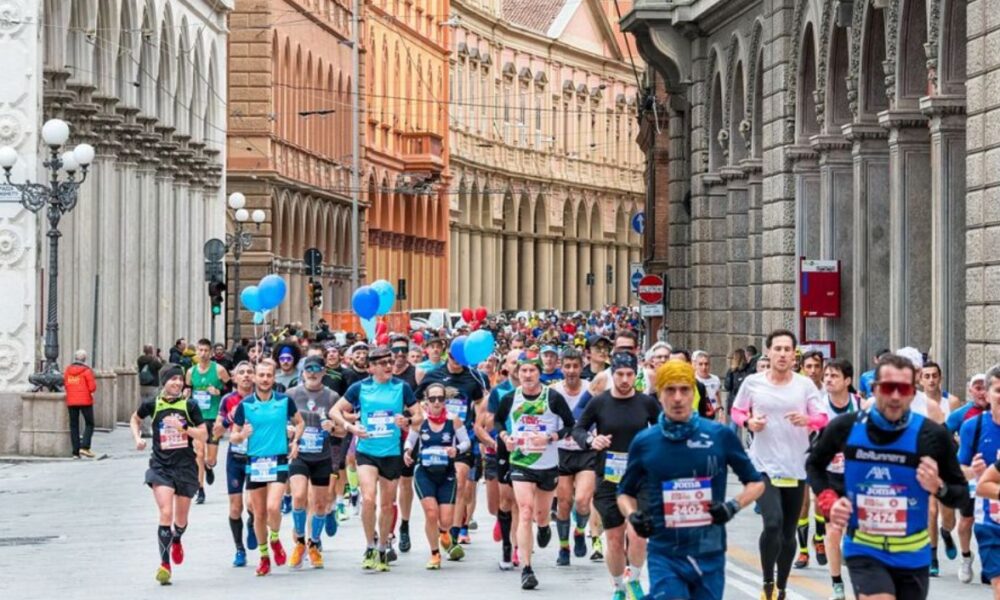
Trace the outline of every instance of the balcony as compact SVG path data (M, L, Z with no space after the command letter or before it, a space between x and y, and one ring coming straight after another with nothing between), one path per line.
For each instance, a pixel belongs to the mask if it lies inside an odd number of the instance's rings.
M402 158L405 172L424 172L432 174L439 174L444 170L443 151L443 139L439 134L428 132L404 132L402 136Z

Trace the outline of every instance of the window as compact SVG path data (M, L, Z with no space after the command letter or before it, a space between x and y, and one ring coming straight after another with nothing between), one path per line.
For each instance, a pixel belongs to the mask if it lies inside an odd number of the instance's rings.
M519 109L519 120L517 124L518 130L518 141L519 145L524 146L526 145L527 123L527 102L528 104L527 92L522 90L522 91L519 95L518 102L520 106Z
M463 120L464 82L464 59L460 58L457 64L457 72L455 85L456 87L456 111L458 124L461 125Z

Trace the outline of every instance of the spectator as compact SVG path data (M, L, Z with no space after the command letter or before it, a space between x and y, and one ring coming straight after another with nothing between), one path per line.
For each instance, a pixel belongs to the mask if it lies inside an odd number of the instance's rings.
M138 378L140 387L151 388L155 391L158 383L159 371L163 365L163 361L159 354L159 350L154 351L154 347L148 344L143 346L143 352L137 359Z
M73 458L80 459L81 455L90 458L95 456L91 449L91 444L94 427L94 401L93 394L96 390L96 383L92 369L86 365L87 353L83 350L77 350L74 354L74 362L66 368L64 375L64 382L66 394L66 401L69 412L70 432ZM82 415L85 425L83 437L80 437L79 420Z
M169 362L178 365L182 364L185 350L187 349L187 343L185 338L179 338L170 350L169 355Z
M224 345L220 343L216 343L213 347L213 353L212 360L218 364L224 367L227 371L231 371L233 369L234 363L231 357L226 353Z
M334 335L331 331L328 323L324 319L320 319L318 323L318 330L315 336L315 340L318 342L326 342L334 339Z

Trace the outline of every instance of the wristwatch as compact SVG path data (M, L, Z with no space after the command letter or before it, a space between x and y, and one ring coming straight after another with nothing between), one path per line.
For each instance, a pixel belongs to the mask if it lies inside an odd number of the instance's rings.
M946 484L942 481L940 486L934 495L939 499L943 499L947 492L947 488Z

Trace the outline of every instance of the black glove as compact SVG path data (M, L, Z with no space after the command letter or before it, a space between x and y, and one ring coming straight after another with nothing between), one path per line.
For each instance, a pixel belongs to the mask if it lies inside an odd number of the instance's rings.
M739 504L734 500L729 500L725 502L713 502L709 508L709 512L712 517L713 523L721 525L726 523L731 520L740 509Z
M648 538L654 533L654 526L651 516L639 510L630 513L628 520L636 534L643 538Z

